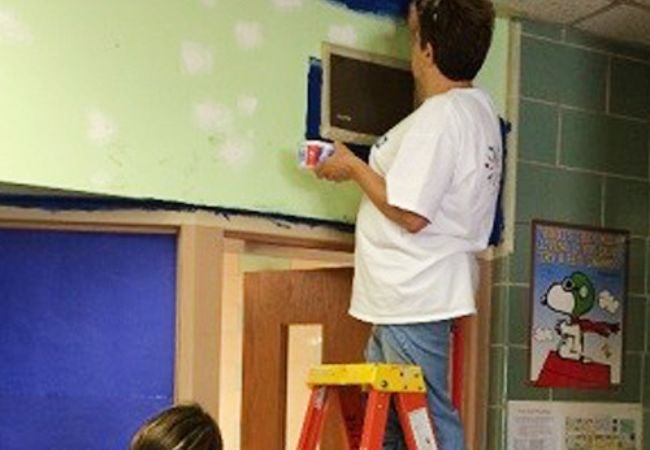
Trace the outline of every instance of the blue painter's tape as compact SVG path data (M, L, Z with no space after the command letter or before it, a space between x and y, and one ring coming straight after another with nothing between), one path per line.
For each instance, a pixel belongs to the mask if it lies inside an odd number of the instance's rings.
M111 450L125 449L132 433L146 418L161 408L172 404L175 350L176 237L172 235L150 235L19 230L0 230L0 299L2 323L0 330L0 447L7 450L84 449Z
M321 99L323 72L321 61L319 59L311 57L309 61L308 82L308 92L307 99L308 101L306 119L306 128L305 139L309 140L316 139L321 139L320 133L321 115Z
M405 17L408 10L408 6L411 0L330 0L329 1L346 6L348 8L358 12L371 13L384 16L395 17Z
M495 218L491 234L489 240L489 245L493 246L497 246L501 243L502 237L505 227L505 223L503 207L503 196L505 183L507 152L507 136L511 130L511 124L500 117L501 132L502 136L502 176L500 182L500 188L497 201L497 206Z

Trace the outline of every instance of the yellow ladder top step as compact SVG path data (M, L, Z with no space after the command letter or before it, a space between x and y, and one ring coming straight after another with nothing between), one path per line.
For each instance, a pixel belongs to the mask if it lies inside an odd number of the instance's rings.
M410 365L382 364L332 364L317 366L310 369L307 382L309 386L340 385L359 385L370 387L375 390L385 392L407 392L422 393L426 391L422 372L420 366Z

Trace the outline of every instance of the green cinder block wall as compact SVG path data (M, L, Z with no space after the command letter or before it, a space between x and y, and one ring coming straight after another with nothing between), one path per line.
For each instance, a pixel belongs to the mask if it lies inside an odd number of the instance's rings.
M650 194L649 171L650 136L650 49L629 46L605 40L571 29L549 24L524 21L522 25L519 110L518 139L515 243L515 252L496 261L493 289L488 435L487 449L494 450L506 449L507 400L522 400L642 402L644 406L645 448L650 450L650 345L649 214ZM624 379L621 387L610 391L574 391L563 389L539 389L528 386L528 364L530 307L529 303L531 240L531 220L535 218L589 225L628 229L631 233L629 292L625 342Z

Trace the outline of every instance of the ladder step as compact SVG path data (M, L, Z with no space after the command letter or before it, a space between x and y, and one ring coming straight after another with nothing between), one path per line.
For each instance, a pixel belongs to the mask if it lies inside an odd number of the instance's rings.
M417 366L382 364L346 364L344 365L322 365L311 369L308 376L308 383L312 391L299 443L298 450L316 450L319 442L329 404L335 403L343 421L344 431L343 436L348 450L381 450L391 401L393 400L408 450L438 450L433 427L427 406L426 389L421 368Z
M380 392L418 392L422 393L426 391L422 371L419 366L409 365L383 364L332 364L314 367L309 371L307 384L311 387L317 386L354 385L364 386Z

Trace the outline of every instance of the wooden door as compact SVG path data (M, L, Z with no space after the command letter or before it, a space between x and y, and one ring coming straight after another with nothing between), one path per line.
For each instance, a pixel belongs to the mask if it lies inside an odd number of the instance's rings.
M286 387L287 373L287 347L289 326L295 324L320 324L322 328L322 363L363 363L363 353L370 330L368 325L354 319L348 315L352 278L352 268L307 271L288 271L247 273L244 280L244 324L242 425L241 450L285 450ZM340 437L335 430L340 417L332 416L325 427L322 448L326 450L340 448Z

